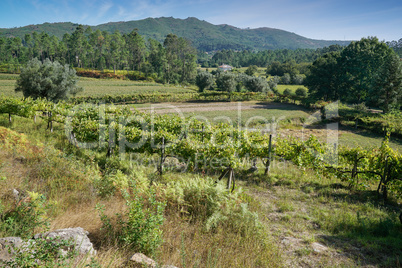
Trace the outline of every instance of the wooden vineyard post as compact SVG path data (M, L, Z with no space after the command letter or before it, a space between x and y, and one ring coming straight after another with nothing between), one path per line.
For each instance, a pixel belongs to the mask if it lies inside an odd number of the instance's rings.
M215 183L217 183L225 176L229 173L227 184L227 188L229 191L231 187L232 188L231 191L232 192L234 191L235 185L235 180L234 169L230 166L226 169L225 169Z
M387 198L387 188L386 186L387 180L386 180L388 168L388 157L386 157L385 160L385 164L384 168L383 175L381 178L380 182L377 189L377 193L380 194L380 188L383 192L383 197L385 201Z
M265 165L265 170L264 175L267 175L269 173L271 161L272 144L272 134L270 134L269 137L268 157L266 162Z
M105 156L110 157L113 153L114 141L115 137L114 132L115 131L111 132L110 129L109 127L109 137L108 144L107 155Z
M53 132L53 123L52 116L52 112L49 112L50 127L50 131Z
M233 192L235 188L235 180L234 169L230 167L230 174L229 179L230 183L228 186L228 191L230 188L230 184L232 183L233 183L232 187L231 192Z
M47 112L48 120L47 130L48 129L50 129L51 132L53 132L53 128L52 117L52 112Z
M165 141L164 137L162 137L161 148L161 156L160 160L159 173L161 177L163 174L163 165L164 161L165 147Z
M233 168L229 167L229 175L227 183L227 189L229 190L231 185L232 179L232 174L233 176L232 169Z
M70 138L69 136L70 140L70 143L74 145L76 147L78 147L76 137L75 139L75 135L73 131L70 132Z

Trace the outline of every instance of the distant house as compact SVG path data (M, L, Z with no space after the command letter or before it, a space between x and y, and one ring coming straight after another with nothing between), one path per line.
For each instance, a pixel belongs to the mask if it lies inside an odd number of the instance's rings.
M233 67L229 65L224 65L226 64L219 66L218 69L224 71L224 72L229 71L233 69Z

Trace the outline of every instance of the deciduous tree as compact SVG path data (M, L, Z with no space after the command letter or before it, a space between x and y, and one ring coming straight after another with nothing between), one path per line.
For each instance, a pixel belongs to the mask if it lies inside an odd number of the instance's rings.
M212 74L208 72L202 71L200 73L199 71L196 77L196 85L198 86L199 90L199 92L203 92L206 89L210 88L214 83L214 78Z
M52 62L47 58L43 63L36 58L30 61L29 61L26 67L22 69L21 73L17 80L17 85L15 89L16 93L22 90L24 97L41 98L45 98L52 101L56 101L66 99L71 95L74 95L82 90L77 84L77 77L74 69L72 69L67 65L64 66L57 62Z

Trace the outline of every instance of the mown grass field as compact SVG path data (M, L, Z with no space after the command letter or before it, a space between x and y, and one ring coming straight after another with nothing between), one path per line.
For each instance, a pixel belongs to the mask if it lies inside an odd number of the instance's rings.
M93 97L97 97L107 95L128 95L145 94L172 93L176 94L185 93L192 93L196 91L196 87L188 87L177 85L166 85L148 82L140 82L124 80L111 80L103 79L103 80L91 78L83 78L82 76L77 84L85 90L77 94L77 97L84 97L88 96ZM17 75L0 74L0 95L2 94L6 96L22 96L22 93L14 93Z
M358 146L365 148L371 148L376 147L378 148L381 144L383 140L383 136L365 131L352 131L348 132L343 132L339 139L341 144L352 148ZM395 138L391 136L390 141L390 147L395 150L402 152L402 140Z
M84 91L76 95L79 96L92 96L94 97L106 95L131 95L149 93L147 94L170 93L178 94L183 93L191 93L197 90L193 87L188 87L177 85L165 85L156 83L144 82L139 82L124 80L102 80L90 78L79 78L79 86L83 87Z
M17 93L14 91L16 83L16 78L17 80L18 75L8 74L4 74L0 73L0 95L9 96L16 96L21 97L23 96L21 92Z

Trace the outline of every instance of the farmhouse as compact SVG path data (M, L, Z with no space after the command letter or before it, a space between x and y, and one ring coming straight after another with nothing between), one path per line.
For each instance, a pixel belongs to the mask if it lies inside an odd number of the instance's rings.
M225 65L225 64L220 66L217 68L225 72L228 71L232 70L233 68L233 67L229 65Z

